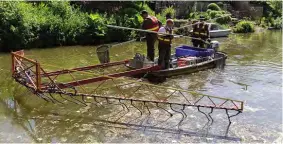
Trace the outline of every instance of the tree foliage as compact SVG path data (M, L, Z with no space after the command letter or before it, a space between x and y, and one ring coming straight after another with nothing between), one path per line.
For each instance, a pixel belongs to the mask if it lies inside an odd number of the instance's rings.
M87 13L82 12L78 9L73 7L67 2L50 1L48 2L39 2L36 6L31 3L23 2L7 2L0 2L0 29L1 33L0 38L0 51L4 51L15 50L24 48L39 47L46 47L62 45L87 44L91 44L96 43L96 40L100 39L104 34L105 27L102 27L103 23L100 21L93 21Z
M253 32L255 31L254 24L250 21L243 20L241 21L240 22L236 24L235 28L233 30L234 32L239 33L246 33Z
M216 11L220 11L222 9L215 3L211 3L207 6L207 10L208 9Z

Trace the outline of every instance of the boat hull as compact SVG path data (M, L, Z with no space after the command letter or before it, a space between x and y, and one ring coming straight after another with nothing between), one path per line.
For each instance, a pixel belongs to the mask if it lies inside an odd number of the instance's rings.
M208 32L210 32L210 36L211 38L226 37L231 33L231 30L229 29L225 30L213 30Z
M183 67L171 68L164 70L155 71L149 72L147 74L152 76L159 77L168 77L180 75L193 73L196 72L204 70L219 67L217 68L222 68L224 67L226 62L227 56L225 53L221 52L216 52L215 54L215 58L211 60L209 60L199 63L192 65L185 66ZM132 69L134 69L134 68L129 66L129 64L126 64L126 66Z

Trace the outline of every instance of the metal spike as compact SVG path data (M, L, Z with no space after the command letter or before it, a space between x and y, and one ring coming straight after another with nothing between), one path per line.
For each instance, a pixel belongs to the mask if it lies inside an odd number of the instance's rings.
M119 102L126 107L127 111L126 113L114 121L115 122L116 122L126 115L128 113L129 113L130 110L129 109L126 104L121 102L121 99L119 99Z
M140 116L128 122L126 123L131 123L131 122L140 118L141 117L142 117L143 114L141 110L133 104L133 101L131 99L131 105L135 108L140 112Z
M207 122L204 126L203 128L207 126L210 121L210 120L206 113L200 110L200 109L199 105L197 108L199 112L205 115L208 121Z
M228 136L229 129L231 124L231 122L230 118L236 116L241 113L241 111L237 111L237 113L233 115L229 115L228 111L229 110L225 109L227 117L229 121L229 123L226 130L225 136Z

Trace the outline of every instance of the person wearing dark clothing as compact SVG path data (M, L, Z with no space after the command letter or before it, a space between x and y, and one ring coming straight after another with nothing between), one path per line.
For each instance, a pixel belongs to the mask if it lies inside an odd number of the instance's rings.
M162 67L162 69L166 69L170 68L170 63L171 51L171 47L173 36L173 25L174 23L172 19L168 19L166 22L166 26L165 27L161 27L158 32L161 33L165 33L163 34L159 34L158 37L159 42L158 46L159 54L158 65ZM172 35L167 35L170 34Z
M208 41L206 40L210 39L209 29L209 25L205 23L204 19L205 18L201 16L199 21L198 24L193 25L193 30L192 37L202 39L200 40L196 39L192 39L192 42L194 47L198 47L205 48L205 42L203 41Z
M147 10L146 12L145 10L141 12L141 16L142 16L144 20L142 24L142 29L147 30L153 31L156 32L158 31L162 24L156 17L148 15ZM147 57L150 61L154 61L154 55L155 57L154 50L154 45L157 38L157 34L155 33L151 33L147 32L145 36L146 36L147 48Z

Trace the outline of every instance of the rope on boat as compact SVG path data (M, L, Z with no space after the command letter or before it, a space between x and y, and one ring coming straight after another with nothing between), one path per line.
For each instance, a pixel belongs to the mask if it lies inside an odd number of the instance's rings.
M108 25L106 25L107 27L120 29L131 30L143 32L154 33L159 34L163 34L165 33L160 33L148 30L139 29L133 28L124 27L120 26ZM201 22L197 22L197 23L187 25L177 28L173 29L173 31L174 31L185 28L199 24ZM181 35L171 34L167 34L170 35L184 37L190 38L192 39L203 40L201 39L192 37ZM225 17L230 16L232 15L230 14L226 14L226 15L212 19L211 19L208 21L214 20Z
M164 35L164 33L158 32L147 30L139 29L135 28L131 28L119 26L109 25L105 25L110 28L122 29L127 30L131 30L143 32L152 33ZM199 40L207 44L209 44L208 42L203 40L200 38L196 38L188 36L173 34L168 34L166 35L171 35L177 37L184 37L194 39Z
M132 40L127 41L115 44L109 44L110 47L113 47L121 45L130 43L136 41L136 39L132 39Z

